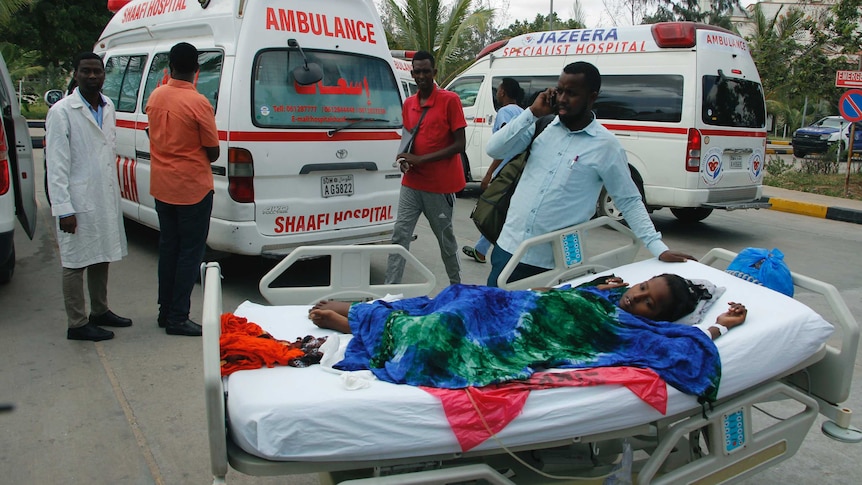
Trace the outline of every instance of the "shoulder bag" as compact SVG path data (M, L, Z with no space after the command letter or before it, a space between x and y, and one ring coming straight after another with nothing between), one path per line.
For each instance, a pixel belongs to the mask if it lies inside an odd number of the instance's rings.
M512 196L518 183L529 156L532 143L554 118L554 115L548 115L536 120L536 128L530 144L525 151L508 162L491 182L486 190L480 195L472 212L471 217L480 233L495 245L503 228Z

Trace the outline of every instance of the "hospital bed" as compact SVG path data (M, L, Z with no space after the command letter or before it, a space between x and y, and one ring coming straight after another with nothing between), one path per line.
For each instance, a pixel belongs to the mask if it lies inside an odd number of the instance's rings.
M349 390L348 379L321 366L263 368L220 377L218 344L222 306L220 269L217 263L202 264L204 286L203 333L204 375L213 484L223 483L229 466L247 475L264 476L318 473L322 484L427 484L472 483L511 484L560 483L555 477L584 478L574 483L599 483L625 460L638 484L733 483L794 456L819 413L829 418L822 431L842 441L859 441L859 430L850 425L851 411L841 405L848 398L859 338L859 327L834 286L793 273L797 293L821 296L833 316L831 323L799 301L734 277L722 271L736 254L723 249L713 249L697 262L669 266L654 259L633 263L641 244L628 228L606 218L602 218L526 241L514 254L513 261L534 244L553 244L557 265L554 270L507 286L517 288L581 282L611 272L633 284L665 271L706 280L728 289L704 317L710 321L727 308L727 301L742 301L750 309L747 322L716 341L722 359L722 378L717 401L710 406L699 404L695 398L668 387L668 410L663 416L621 386L609 385L532 391L521 414L496 435L469 451L461 452L437 398L416 387L369 380L365 389ZM306 316L311 304L321 299L366 300L389 294L407 297L430 293L436 285L433 274L400 246L360 246L302 247L293 252L261 280L260 289L269 306L245 302L231 312L260 325L278 339L293 340L308 334L343 339L310 323ZM280 288L272 285L283 271L308 258L329 258L330 284L315 288ZM372 258L394 252L406 257L412 283L389 285L373 284ZM762 412L763 406L782 402L782 416ZM514 262L502 272L502 283L514 267ZM621 453L629 446L635 453Z

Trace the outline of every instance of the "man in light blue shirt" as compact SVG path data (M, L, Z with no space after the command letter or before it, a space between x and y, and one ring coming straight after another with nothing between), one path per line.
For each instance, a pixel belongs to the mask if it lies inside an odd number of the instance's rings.
M565 66L556 88L550 88L539 95L531 106L491 137L486 148L488 155L495 159L505 159L521 153L530 145L537 119L556 111L558 115L532 143L530 156L512 198L506 221L491 257L492 270L488 279L488 286L497 286L497 278L519 245L525 240L589 220L595 212L596 201L604 184L631 228L653 255L666 262L681 262L694 258L686 254L669 250L654 227L643 204L640 192L631 177L625 151L612 133L596 121L592 108L601 87L601 77L594 65L584 62L576 62ZM508 281L513 281L544 272L554 267L552 248L550 244L529 249Z

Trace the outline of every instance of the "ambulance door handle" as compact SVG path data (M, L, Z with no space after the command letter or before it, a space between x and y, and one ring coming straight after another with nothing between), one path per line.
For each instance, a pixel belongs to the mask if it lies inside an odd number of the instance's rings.
M303 166L298 174L308 174L313 172L330 171L364 170L367 171L377 171L379 166L374 162L347 162L343 163L326 163L308 164Z
M467 116L465 117L466 121L473 121L475 118L475 116Z
M136 150L136 157L137 159L141 159L150 160L151 157L149 152L142 151L140 150Z
M490 114L489 116L488 114L487 123L490 126L494 125L493 124L494 114Z

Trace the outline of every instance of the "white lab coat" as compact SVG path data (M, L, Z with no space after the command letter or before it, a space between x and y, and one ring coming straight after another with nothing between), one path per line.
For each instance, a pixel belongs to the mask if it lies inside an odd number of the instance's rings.
M62 266L68 268L81 268L97 263L118 261L128 253L120 201L115 144L116 122L114 106L108 98L103 109L103 125L101 129L76 88L74 92L51 107L46 118L46 156L52 215L56 217L57 236ZM59 215L75 214L77 221L76 234L69 234L59 230Z

